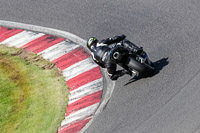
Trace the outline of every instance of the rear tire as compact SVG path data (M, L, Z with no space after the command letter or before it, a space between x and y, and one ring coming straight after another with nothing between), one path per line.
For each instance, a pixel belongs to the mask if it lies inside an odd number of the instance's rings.
M146 77L150 77L154 75L155 73L155 68L145 63L140 63L137 61L132 57L128 56L125 62L125 65L129 67L131 69L135 70L140 74L142 74Z

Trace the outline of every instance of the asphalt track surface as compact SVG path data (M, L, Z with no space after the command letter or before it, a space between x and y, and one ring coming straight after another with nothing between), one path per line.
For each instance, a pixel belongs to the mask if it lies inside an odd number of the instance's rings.
M119 0L113 1L75 0L71 1L61 0L19 0L15 1L11 0L0 0L0 19L5 20L25 23L63 30L74 34L84 39L94 36L101 39L120 34L126 34L128 39L141 46L148 52L150 57L155 63L158 73L154 77L131 82L129 76L125 76L116 82L116 87L109 102L104 110L86 131L88 133L179 133L200 133L200 73L200 0Z

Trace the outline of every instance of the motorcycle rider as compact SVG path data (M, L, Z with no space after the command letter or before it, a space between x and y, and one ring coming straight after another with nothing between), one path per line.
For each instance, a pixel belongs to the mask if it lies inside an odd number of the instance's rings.
M125 35L122 35L118 36L114 36L113 38L109 38L99 41L94 37L89 38L87 42L87 46L88 48L91 52L92 57L95 62L96 63L103 68L107 68L107 70L108 74L111 79L112 80L116 80L120 77L126 74L132 76L132 72L127 68L125 67L123 68L125 69L116 71L117 67L117 62L113 60L110 53L112 49L112 48L109 47L109 45L114 43L118 43L121 44L119 42L123 43L123 41L126 37ZM113 51L117 51L123 53L123 52L127 52L127 50L130 49L136 53L142 52L143 51L142 48L130 48L132 47L125 48L121 45L118 46L114 48L116 49Z

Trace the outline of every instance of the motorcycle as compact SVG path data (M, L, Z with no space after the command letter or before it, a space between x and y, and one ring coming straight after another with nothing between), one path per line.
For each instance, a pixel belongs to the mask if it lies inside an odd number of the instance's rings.
M155 73L155 67L153 63L149 58L146 52L142 50L141 53L138 53L133 50L141 49L140 50L142 49L140 48L128 40L125 40L122 42L114 45L110 53L110 55L114 61L122 67L129 70L130 71L136 75L142 75L145 77L150 77L154 75ZM120 48L126 50L119 51Z

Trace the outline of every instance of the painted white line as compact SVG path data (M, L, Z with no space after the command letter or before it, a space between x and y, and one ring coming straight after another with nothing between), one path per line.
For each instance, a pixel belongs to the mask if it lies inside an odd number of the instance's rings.
M101 79L98 79L89 83L78 88L70 92L69 97L68 95L69 99L68 104L69 105L84 97L96 92L102 90L103 88L103 83L102 85L103 78L99 78Z
M22 32L17 34L7 39L0 43L6 45L10 47L16 47L18 48L38 38L44 35L43 33L38 33L30 31L24 31Z
M80 110L70 114L70 115L65 118L66 119L62 121L61 126L64 126L73 122L80 121L78 120L83 120L85 118L90 116L94 114L96 110L99 105L99 103L95 104Z
M50 61L52 61L58 58L71 51L80 46L80 45L77 44L70 41L71 40L66 39L66 40L52 46L39 53L39 55L40 55L44 58Z
M91 88L93 89L87 88L88 89L84 88L86 89L82 92L72 96L70 94L69 97L70 101L71 101L82 98L83 97L87 96L94 93L99 91L103 89L99 88Z
M69 67L64 70L63 69L63 74L65 78L66 82L67 81L87 71L96 67L98 66L93 62L94 61L90 58L88 58L86 59L81 61L77 63L76 63L73 65Z
M83 92L87 89L85 88L88 88L92 90L93 89L102 87L101 81L102 83L102 78L99 79L95 80L96 81L89 82L89 83L78 88L70 92L70 96L71 96L82 93Z

